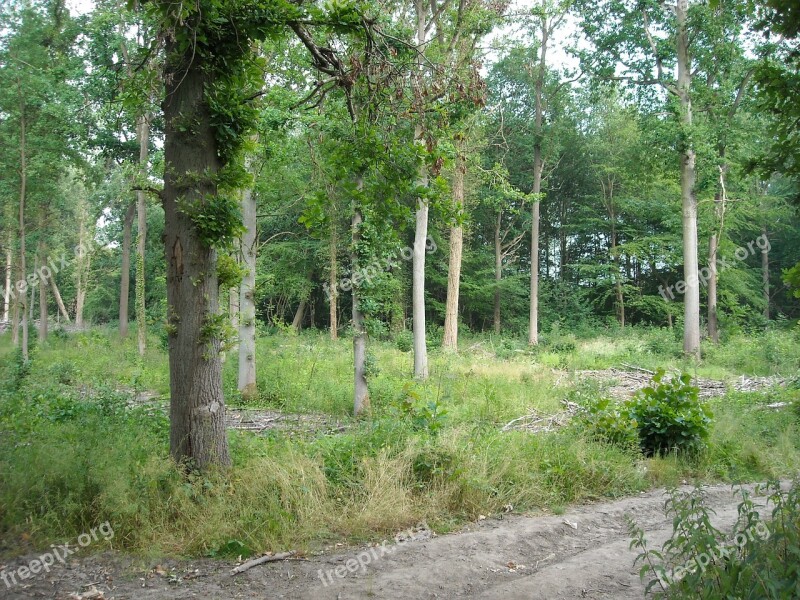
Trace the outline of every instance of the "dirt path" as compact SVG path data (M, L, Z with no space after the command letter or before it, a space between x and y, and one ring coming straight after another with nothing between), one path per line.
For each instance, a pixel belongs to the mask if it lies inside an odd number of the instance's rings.
M490 518L469 526L461 533L435 537L421 534L422 540L355 549L344 553L260 565L233 577L229 573L233 563L209 560L144 562L110 553L82 558L31 579L27 585L8 589L0 581L0 598L71 598L70 594L95 589L104 595L94 597L109 599L223 599L234 598L339 599L396 598L423 599L478 598L486 600L576 598L621 600L644 597L644 588L632 563L637 552L628 549L629 544L625 516L630 514L647 532L649 542L660 545L671 533L671 521L663 513L664 493L660 490L612 502L576 507L561 516ZM726 484L708 487L709 505L716 511L715 526L729 529L736 520L739 499ZM29 564L34 554L6 564L7 571Z

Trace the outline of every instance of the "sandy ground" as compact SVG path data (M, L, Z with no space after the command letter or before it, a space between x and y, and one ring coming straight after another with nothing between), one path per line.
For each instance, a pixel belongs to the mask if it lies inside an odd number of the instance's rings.
M112 553L77 558L10 589L0 581L0 599L54 598L157 599L193 599L274 598L323 600L393 598L421 599L477 598L487 600L577 598L622 600L644 597L644 587L633 564L637 551L630 550L625 515L632 516L647 533L648 541L659 546L671 533L672 521L663 514L664 492L659 490L615 501L576 507L559 516L530 517L515 515L494 516L468 526L462 532L440 536L410 533L412 540L375 547L352 548L340 554L331 554L264 564L232 577L230 571L237 563L207 559L191 561L167 560L149 561ZM710 506L717 512L713 523L722 529L733 527L740 498L726 485L706 487ZM9 571L28 564L36 555L32 554L7 562L4 568Z

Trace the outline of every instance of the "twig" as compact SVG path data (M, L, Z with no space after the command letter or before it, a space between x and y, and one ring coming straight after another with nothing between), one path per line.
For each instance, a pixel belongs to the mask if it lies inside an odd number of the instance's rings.
M256 566L266 563L284 560L292 557L296 555L296 551L291 551L272 555L266 555L249 561L231 570L231 576L244 572Z

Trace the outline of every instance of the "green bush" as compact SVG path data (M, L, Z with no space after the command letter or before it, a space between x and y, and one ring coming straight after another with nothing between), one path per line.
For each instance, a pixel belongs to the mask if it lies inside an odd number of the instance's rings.
M398 350L402 352L410 352L413 347L413 334L409 331L405 330L398 333L395 339L395 344Z
M639 437L636 422L629 415L626 407L611 399L601 397L588 399L583 403L575 421L579 428L588 434L591 439L607 443L615 444L629 448L636 448L639 444Z
M654 578L648 582L647 592L656 589L655 598L684 599L791 599L800 597L800 487L796 480L789 490L782 490L780 482L774 481L756 492L765 491L773 508L770 520L762 520L757 507L746 490L740 490L742 501L738 508L738 519L731 534L727 535L711 524L710 515L713 511L706 507L701 488L687 493L672 492L666 506L668 515L673 515L673 533L660 552L649 549L643 531L630 520L629 525L633 541L631 545L642 550L635 562L644 564L639 572L643 579L649 575Z
M712 418L712 412L705 402L701 401L698 396L699 389L691 384L691 376L685 373L678 377L664 379L664 369L659 369L653 377L653 385L644 388L635 395L624 411L625 417L634 421L638 430L641 448L647 455L662 454L673 450L684 451L695 451L703 449L709 435Z

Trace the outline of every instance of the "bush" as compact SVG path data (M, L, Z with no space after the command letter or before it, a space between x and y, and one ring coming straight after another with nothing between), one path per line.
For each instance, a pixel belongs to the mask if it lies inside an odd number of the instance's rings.
M630 448L636 448L639 444L639 437L636 423L630 416L626 408L613 400L606 398L594 398L588 400L582 405L576 421L580 429L587 433L590 438L594 440Z
M667 504L667 514L673 514L673 533L660 552L649 549L642 530L631 521L629 525L633 539L632 546L642 550L635 562L642 562L641 577L654 576L647 586L647 591L660 587L655 598L698 599L736 598L740 599L797 598L800 578L800 506L800 487L796 480L790 490L782 490L779 481L773 481L762 490L757 487L755 492L766 491L773 508L769 522L764 522L746 490L740 490L742 497L738 510L738 519L731 534L726 535L711 524L710 516L700 488L688 493L672 492Z
M409 331L405 330L398 333L395 339L395 344L398 350L402 352L410 352L413 347L413 334Z
M625 412L626 417L636 422L642 449L647 455L662 454L676 449L680 451L695 451L703 449L709 434L712 417L711 409L698 398L699 389L691 384L691 376L687 374L664 380L664 369L659 369L653 377L653 385L644 388L633 397Z

